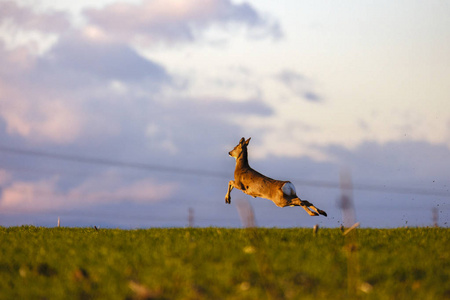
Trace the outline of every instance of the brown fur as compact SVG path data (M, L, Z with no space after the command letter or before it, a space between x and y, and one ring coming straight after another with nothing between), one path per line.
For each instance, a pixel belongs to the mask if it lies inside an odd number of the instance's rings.
M294 206L302 206L309 215L314 216L320 214L327 216L326 212L317 208L312 204L306 200L302 200L295 194L295 188L291 182L272 179L256 171L249 166L248 161L248 154L247 149L250 139L246 140L242 138L239 143L230 153L228 154L236 159L236 166L234 174L234 180L229 181L227 195L226 193L225 199L226 203L231 204L231 199L230 194L233 188L236 188L251 196L265 198L271 200L279 207Z

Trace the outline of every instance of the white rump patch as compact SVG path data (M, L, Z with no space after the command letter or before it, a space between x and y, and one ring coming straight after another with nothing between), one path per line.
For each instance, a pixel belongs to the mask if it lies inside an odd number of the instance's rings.
M291 182L287 182L282 186L282 190L285 195L294 196L296 195L296 191L295 187Z

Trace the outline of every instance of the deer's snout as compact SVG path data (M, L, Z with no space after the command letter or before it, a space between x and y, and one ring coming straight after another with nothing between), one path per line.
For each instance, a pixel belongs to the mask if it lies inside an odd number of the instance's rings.
M228 152L228 153L231 158L232 154L231 156L231 152L232 151Z

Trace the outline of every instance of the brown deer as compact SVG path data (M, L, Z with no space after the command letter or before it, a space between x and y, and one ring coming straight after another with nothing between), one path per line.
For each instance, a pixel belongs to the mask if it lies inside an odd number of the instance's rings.
M233 150L229 152L229 156L236 158L236 165L234 175L234 180L229 181L227 193L225 197L225 202L229 204L231 203L231 199L230 194L233 188L236 188L251 196L265 198L274 202L278 207L295 206L301 206L309 215L313 216L322 215L327 216L326 212L317 208L311 203L305 200L301 200L296 194L295 186L289 181L285 181L275 180L264 175L256 171L249 166L248 159L248 154L247 147L251 138L245 141L245 138L241 138L240 142Z

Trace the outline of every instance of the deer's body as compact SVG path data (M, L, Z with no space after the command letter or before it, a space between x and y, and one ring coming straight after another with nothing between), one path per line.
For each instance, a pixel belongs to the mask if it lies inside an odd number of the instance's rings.
M250 138L246 141L243 137L239 143L230 153L228 154L236 159L236 166L234 174L234 181L231 180L228 185L228 190L225 199L226 203L231 203L231 199L230 194L232 189L236 188L251 196L265 198L274 202L274 204L280 207L293 206L300 206L306 210L310 216L314 216L320 214L327 216L325 212L317 208L309 202L305 200L301 200L296 194L295 186L291 182L272 179L256 171L249 166L247 148ZM311 207L314 211L310 211Z

